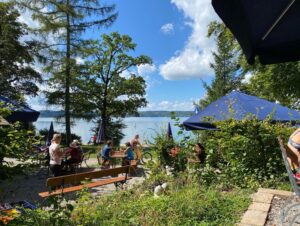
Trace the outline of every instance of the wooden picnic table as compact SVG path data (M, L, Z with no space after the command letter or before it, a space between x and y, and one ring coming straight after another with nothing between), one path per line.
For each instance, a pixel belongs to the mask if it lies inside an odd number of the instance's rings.
M119 151L115 151L117 152L113 152L110 156L112 159L112 166L114 169L115 165L116 167L117 159L123 159L127 157L127 154L123 153L125 152Z

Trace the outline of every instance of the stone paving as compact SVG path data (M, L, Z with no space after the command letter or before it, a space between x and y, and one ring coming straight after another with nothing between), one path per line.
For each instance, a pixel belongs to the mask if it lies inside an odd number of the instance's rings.
M273 198L275 195L288 197L288 196L292 195L292 192L284 191L280 190L268 189L260 188L252 197L252 202L248 209L244 214L240 223L239 226L264 226L266 222L271 205Z

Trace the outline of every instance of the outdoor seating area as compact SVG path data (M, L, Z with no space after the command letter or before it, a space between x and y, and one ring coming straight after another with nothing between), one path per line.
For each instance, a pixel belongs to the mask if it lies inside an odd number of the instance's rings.
M193 0L148 1L54 0L5 0L0 3L0 225L41 226L98 226L122 225L129 226L199 225L216 226L300 226L300 0Z
M50 188L48 192L42 192L38 195L43 198L54 195L59 195L59 194L63 195L67 193L81 190L85 187L90 188L101 186L109 184L115 184L116 189L121 188L122 189L127 180L132 179L128 175L130 172L131 166L125 166L123 167L117 167L112 169L108 169L74 174L70 175L56 177L47 179L46 187ZM110 178L104 179L97 181L87 182L88 180L95 179L103 178L104 177L112 176ZM120 174L124 174L124 176L117 176ZM72 185L69 188L68 185ZM52 189L59 187L58 189Z

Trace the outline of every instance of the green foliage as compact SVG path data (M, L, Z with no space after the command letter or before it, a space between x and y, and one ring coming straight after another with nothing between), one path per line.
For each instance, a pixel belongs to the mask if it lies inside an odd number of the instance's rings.
M151 145L155 147L155 150L158 154L158 159L159 163L158 163L163 169L166 166L174 165L171 163L174 161L172 157L170 155L170 151L175 145L173 139L168 139L168 137L166 135L166 131L161 131L161 133L159 133L157 132L153 142Z
M130 190L120 191L108 196L102 196L96 197L90 194L85 193L68 209L66 205L62 208L60 204L56 204L52 203L53 210L41 211L40 209L33 211L29 214L24 215L12 222L15 226L22 221L22 225L61 225L80 225L84 226L101 225L235 225L240 219L241 214L244 212L250 203L249 191L236 189L225 192L217 189L206 187L201 187L195 182L186 183L185 176L179 187L179 180L168 181L169 187L167 191L158 198L154 198L152 192L152 188L142 185L137 186Z
M172 156L170 152L171 152L172 147L173 149L177 144L172 140L174 139L168 139L165 131L162 131L162 133L156 133L152 146L156 147L155 148L155 152L157 153L157 162L158 168L163 169L167 167L172 171L172 173L176 174L179 172L186 170L187 162L187 157L190 151L190 149L188 145L178 145L180 149L176 156Z
M202 174L202 179L209 183L219 181L216 183L226 184L229 186L236 185L242 187L256 187L261 186L276 187L276 185L286 179L285 171L277 138L279 136L286 138L292 133L293 128L286 124L272 124L269 120L261 121L254 119L245 118L244 120L238 121L232 119L227 121L216 123L220 131L208 132L202 132L202 139L207 151L207 156L206 167Z
M64 107L66 128L66 142L69 143L71 139L71 116L76 116L76 106L81 103L77 99L75 85L77 81L77 77L81 72L82 65L75 60L83 56L84 47L91 40L85 40L81 35L92 27L107 27L111 25L117 17L114 6L101 6L99 0L81 0L83 1L73 0L64 1L56 0L47 0L43 1L37 0L18 0L17 3L22 7L32 12L32 18L38 21L40 26L37 30L38 34L44 36L44 41L40 49L48 52L48 66L45 70L52 75L48 82L51 88L46 94L49 104L59 105ZM56 39L50 44L48 34L52 34Z
M9 177L16 173L19 169L14 172L9 165L5 164L4 158L14 158L20 161L24 161L28 159L28 155L32 152L32 145L39 141L35 139L34 133L31 131L24 130L19 123L15 123L8 126L0 126L0 179L5 179L3 178ZM7 109L0 106L0 117L9 115L10 111Z
M0 90L0 95L19 101L24 101L23 96L24 94L29 95L37 95L38 89L37 82L41 82L41 75L31 66L34 61L34 56L36 53L35 48L37 47L38 43L32 40L30 41L20 41L29 33L26 25L18 21L19 14L17 10L14 9L14 5L10 2L0 2L0 53L0 86L2 87Z
M300 77L299 79L300 66L299 62L292 62L269 65L263 65L256 61L254 65L249 65L246 60L235 38L224 24L213 21L209 24L208 33L208 37L215 36L217 43L217 52L213 53L214 61L211 66L215 72L215 78L210 86L205 83L203 84L207 91L207 97L200 101L200 106L204 107L225 94L234 89L238 89L250 94L272 101L277 101L286 106L299 109L300 85ZM249 81L241 81L246 76L251 75Z
M200 107L203 108L210 104L212 102L223 96L229 92L240 87L243 76L240 76L241 73L238 73L239 67L237 55L239 52L238 44L231 32L229 30L224 24L214 21L210 23L208 30L208 37L214 36L216 40L217 46L217 52L213 52L214 62L209 66L214 70L215 76L213 80L211 85L206 84L208 83L203 82L204 88L206 89L207 93L206 97L200 101Z
M278 101L282 104L286 106L295 108L300 109L299 105L300 89L300 80L299 76L300 70L300 66L299 62L293 62L289 63L286 63L270 65L261 65L258 63L253 67L248 67L248 66L244 68L245 73L251 72L252 76L249 82L246 87L247 87L248 92L269 100L272 101Z
M76 98L80 103L76 110L80 113L81 111L83 117L92 118L96 116L98 123L102 123L106 138L112 138L117 142L122 136L120 129L124 126L121 119L125 117L129 114L138 114L137 110L146 105L145 93L146 85L144 78L140 75L134 73L134 67L145 64L151 64L151 59L143 55L132 57L132 53L135 49L136 45L128 35L121 35L116 32L114 32L109 35L102 35L101 41L89 44L89 49L86 53L86 57L90 60L85 63L85 69L78 80L76 88ZM130 76L124 76L122 75L130 70ZM86 115L87 111L92 114Z
M46 129L39 130L39 134L40 134L42 138L41 140L46 141L48 133L48 129L44 128ZM54 131L54 133L60 133L62 136L61 144L65 146L69 146L70 145L66 143L66 133L62 133L60 132ZM80 141L81 143L81 137L75 134L71 133L71 140L74 140L75 139Z

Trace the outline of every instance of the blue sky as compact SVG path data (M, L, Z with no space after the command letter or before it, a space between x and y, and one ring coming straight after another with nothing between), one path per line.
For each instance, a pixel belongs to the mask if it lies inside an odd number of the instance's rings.
M135 55L145 54L153 59L153 65L144 65L135 69L139 74L145 78L148 87L146 91L147 99L149 103L147 107L139 110L193 110L193 101L197 101L205 95L201 79L209 83L213 77L213 73L208 64L213 61L211 52L215 49L215 41L206 37L208 22L218 18L212 8L210 0L106 0L102 2L109 4L115 4L119 15L118 19L110 28L99 31L92 30L87 36L99 37L101 33L109 33L114 31L131 36L133 40L137 45ZM33 108L39 110L43 109L42 98L30 98L30 103Z

